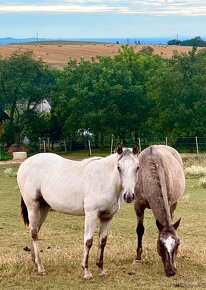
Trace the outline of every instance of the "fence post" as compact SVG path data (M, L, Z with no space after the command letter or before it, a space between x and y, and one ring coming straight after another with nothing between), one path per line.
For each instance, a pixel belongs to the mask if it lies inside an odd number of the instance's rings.
M168 140L166 136L165 143L167 147L168 144Z
M141 151L141 141L139 137L138 139L139 151L140 153Z
M43 142L44 154L46 151L46 141L44 139Z
M91 148L91 144L90 140L88 140L89 154L90 157L92 155Z
M197 136L195 137L196 147L196 153L198 154L199 153L198 140Z
M50 152L50 138L48 136L47 140L48 144L48 149Z
M64 144L65 152L67 152L67 146L65 138L64 140Z
M113 134L111 140L110 154L112 154L113 150Z

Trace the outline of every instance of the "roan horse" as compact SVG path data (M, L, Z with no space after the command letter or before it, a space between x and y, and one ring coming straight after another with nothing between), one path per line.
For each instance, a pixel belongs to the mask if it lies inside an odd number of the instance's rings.
M182 160L179 153L174 148L163 145L152 145L141 152L138 158L139 162L138 180L136 185L135 194L136 194L135 201L135 210L137 218L137 229L136 229L138 238L137 245L137 254L134 263L138 263L141 262L142 247L142 239L144 232L143 219L144 221L144 212L145 208L150 208L154 215L159 232L157 244L157 250L162 259L166 275L168 276L172 276L176 274L176 265L175 261L180 241L176 233L176 231L180 223L180 218L176 223L172 224L173 213L176 207L178 199L185 189L185 179Z
M39 274L44 274L45 270L39 255L38 233L45 219L50 208L63 213L80 216L85 214L84 250L83 255L82 266L84 270L84 279L93 278L88 267L89 252L93 242L93 237L96 225L97 217L100 221L100 229L98 250L96 263L100 271L99 275L103 276L107 274L103 266L103 258L104 248L106 244L109 226L113 216L119 208L121 197L128 203L134 201L134 193L137 176L137 171L139 167L139 163L136 155L138 152L138 147L134 146L132 150L128 149L123 149L119 144L115 153L104 158L98 157L89 158L81 161L72 161L51 153L42 153L34 155L23 162L18 170L17 179L22 196L21 201L21 207L24 223L29 226L32 243L32 259L37 265Z

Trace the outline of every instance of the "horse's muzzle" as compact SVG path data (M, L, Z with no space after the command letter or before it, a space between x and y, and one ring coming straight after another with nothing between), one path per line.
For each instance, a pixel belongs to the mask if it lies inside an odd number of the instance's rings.
M166 270L165 271L166 275L169 277L174 276L176 273L176 269L168 269Z
M134 193L124 193L123 196L124 200L126 203L130 203L134 201L135 195Z

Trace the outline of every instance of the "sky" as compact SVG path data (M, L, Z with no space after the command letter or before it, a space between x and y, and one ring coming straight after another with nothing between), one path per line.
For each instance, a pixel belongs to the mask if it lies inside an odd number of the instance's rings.
M59 39L70 38L74 39L83 38L117 38L158 37L164 37L179 38L187 36L191 37L200 36L205 39L206 35L206 0L108 0L98 0L94 1L78 0L73 1L69 0L0 0L0 38L6 37L21 38L48 38Z

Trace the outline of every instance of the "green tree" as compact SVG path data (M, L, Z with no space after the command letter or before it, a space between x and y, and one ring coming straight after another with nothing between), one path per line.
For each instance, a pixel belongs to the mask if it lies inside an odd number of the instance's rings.
M154 55L152 49L147 49L135 54L133 49L128 46L123 46L118 55L113 58L109 57L98 57L91 62L82 59L79 63L71 60L62 72L58 81L58 94L53 98L52 115L57 119L63 131L65 136L73 136L80 130L81 132L88 131L92 133L97 141L100 134L103 140L105 136L113 134L123 140L130 138L136 139L138 135L144 131L144 125L147 119L150 106L149 100L146 93L148 80L165 62L160 56Z
M7 112L10 118L5 126L6 130L4 137L8 144L16 143L20 142L21 133L28 127L32 128L32 126L35 122L36 118L34 117L38 115L38 105L45 99L49 99L55 80L54 73L40 60L35 60L31 52L19 52L17 51L11 56L5 59L0 58L0 104ZM36 128L39 126L33 126Z
M154 103L148 123L148 125L153 126L153 131L160 136L167 136L171 137L184 136L205 136L206 134L205 126L206 118L205 104L206 100L205 96L206 94L206 49L197 53L195 48L188 54L176 54L172 59L168 60L168 63L164 70L161 70L150 80L149 93L151 99Z

